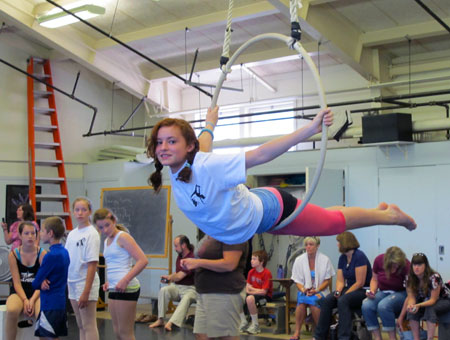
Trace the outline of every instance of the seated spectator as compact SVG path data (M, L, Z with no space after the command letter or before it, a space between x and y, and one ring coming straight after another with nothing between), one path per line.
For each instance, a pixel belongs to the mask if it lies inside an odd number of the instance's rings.
M291 339L299 339L302 326L307 313L307 307L309 306L315 324L318 324L320 313L320 308L317 301L330 293L329 285L335 272L330 260L327 256L318 251L320 244L320 237L305 237L304 241L304 245L306 252L296 258L292 270L292 275L291 279L295 282L298 289L297 300L297 305L295 313L296 319L295 333L291 337Z
M194 258L193 247L186 235L179 235L174 240L174 248L178 255L176 262L176 272L169 275L161 275L161 282L171 284L160 289L158 296L158 319L148 327L152 328L164 326L164 318L170 300L179 301L179 303L174 313L165 326L166 330L171 331L173 325L180 327L185 319L190 305L196 301L197 294L194 285L194 273L190 270L181 267L181 259Z
M35 227L38 233L36 239L36 245L39 246L39 228L38 224L34 221L35 219L35 215L33 207L29 204L25 203L18 206L16 213L17 217L17 221L12 224L8 227L7 223L3 222L2 227L4 235L4 239L6 244L11 245L11 250L15 249L21 245L21 241L19 233L18 228L21 222L26 221L30 221Z
M267 252L263 250L252 252L251 263L252 268L248 274L246 288L246 294L247 294L244 307L244 312L240 312L241 321L240 330L241 332L245 331L251 334L256 334L260 333L260 329L258 319L258 307L260 306L260 302L265 301L263 302L271 301L273 291L272 276L271 272L265 267L268 260ZM247 308L251 318L251 323L249 326L245 313L244 313Z
M326 340L332 320L332 310L337 306L339 315L338 340L350 340L351 336L352 322L352 310L361 308L362 302L366 296L364 291L369 288L372 272L371 265L367 257L362 251L358 249L360 245L353 233L346 231L337 236L338 248L342 255L339 257L336 287L334 294L330 294L319 301L321 310L319 320L314 335L314 340Z
M37 235L37 229L34 222L28 221L23 221L18 226L18 233L21 245L10 252L8 258L13 284L11 290L11 294L8 298L6 304L7 308L6 323L6 340L13 340L16 338L19 315L23 314L28 318L34 317L38 315L40 310L40 291L32 289L32 282L36 275L46 251L36 245ZM31 326L33 321L29 320L29 325L27 321L21 322L21 326Z
M367 298L363 301L362 312L368 330L372 332L374 340L382 340L378 317L382 320L383 331L388 332L390 340L396 340L395 318L399 316L406 297L405 282L409 271L410 263L406 258L405 253L399 248L394 246L387 249L386 253L378 255L374 261L372 279L370 283L370 289L366 294Z
M401 330L405 314L407 315L414 338L419 339L420 326L419 324L420 320L425 320L427 325L427 339L433 339L439 315L446 313L450 310L450 290L443 282L441 276L430 267L428 260L425 254L421 253L415 253L412 258L406 287L407 291L407 298L405 302L401 313L398 319L398 323Z

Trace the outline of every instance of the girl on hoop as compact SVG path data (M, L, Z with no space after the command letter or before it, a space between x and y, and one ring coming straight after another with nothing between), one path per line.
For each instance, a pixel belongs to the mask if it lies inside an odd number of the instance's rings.
M246 171L250 168L270 161L281 155L292 147L322 130L322 119L327 127L333 123L333 115L330 109L321 110L309 124L291 133L268 142L253 150L232 155L222 155L211 153L213 131L218 120L218 107L208 110L205 125L198 138L189 123L183 120L167 118L157 123L153 129L147 151L148 155L154 158L156 170L149 178L149 182L157 191L161 187L163 166L168 166L172 186L177 205L190 220L208 235L226 244L235 244L244 242L257 233L267 232L275 234L285 234L303 236L319 236L339 234L346 230L376 225L399 225L411 230L416 228L416 222L394 204L381 203L377 208L369 209L353 207L334 206L326 209L309 203L298 217L292 222L280 230L273 230L276 226L292 213L301 202L291 195L277 188L267 187L248 190L244 184L246 180Z

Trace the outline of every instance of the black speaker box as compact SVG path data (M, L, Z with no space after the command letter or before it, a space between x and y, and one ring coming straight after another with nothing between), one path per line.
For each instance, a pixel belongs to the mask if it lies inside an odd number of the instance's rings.
M412 141L412 120L410 114L400 113L392 113L388 114L383 114L375 116L362 116L362 127L363 135L361 140L363 144L372 143L376 143L396 141Z

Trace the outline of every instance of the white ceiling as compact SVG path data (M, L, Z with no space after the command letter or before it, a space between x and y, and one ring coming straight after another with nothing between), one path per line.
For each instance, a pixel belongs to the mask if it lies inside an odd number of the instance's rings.
M301 25L303 30L302 43L317 61L318 49L322 66L346 64L368 80L374 82L387 82L409 72L437 71L450 69L450 33L427 13L413 0L302 0L303 8L299 12ZM195 72L201 72L217 68L222 50L227 13L228 0L105 0L92 2L98 4L102 2L107 11L104 15L88 20L92 24L176 73L184 76L185 70L189 72L195 50L200 49ZM171 75L160 68L81 22L57 29L42 28L35 22L35 16L54 7L44 0L0 0L0 20L5 21L9 29L1 33L21 36L48 49L48 57L68 57L82 64L111 81L119 81L122 87L135 95L144 96L149 94L151 82ZM248 39L262 33L275 32L289 35L289 0L234 0L231 52L235 50ZM280 43L263 42L251 47L240 60L262 77L299 70L299 63L288 57L294 53ZM438 16L450 26L450 0L422 0ZM172 76L168 81L181 87L187 86ZM63 5L74 0L57 1ZM241 77L236 72L234 77Z

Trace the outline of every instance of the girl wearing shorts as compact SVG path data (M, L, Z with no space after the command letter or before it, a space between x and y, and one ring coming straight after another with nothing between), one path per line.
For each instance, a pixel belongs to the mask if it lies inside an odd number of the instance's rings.
M117 220L116 216L108 209L103 208L96 211L93 218L94 223L102 234L106 236L103 254L105 258L107 270L107 281L103 286L104 291L109 291L108 298L109 298L108 305L112 319L114 332L118 340L134 340L134 321L136 313L137 302L140 292L140 284L136 277L145 267L148 263L147 257L125 227L116 224ZM132 266L133 258L137 262Z
M100 239L97 229L90 223L90 216L92 212L92 206L90 200L86 198L76 198L72 206L74 215L79 225L69 233L65 246L70 256L70 262L68 278L68 284L69 298L74 311L79 329L81 340L99 340L96 318L96 306L99 295L99 291L100 281L97 272L97 266L99 258L100 243Z
M11 293L6 302L7 311L5 339L12 340L16 338L19 316L22 314L29 318L33 317L38 315L40 310L40 291L33 289L32 284L46 251L36 245L37 235L37 229L34 222L30 221L23 221L19 224L17 229L21 245L10 252L8 258L13 284L11 288ZM24 323L26 327L28 322L33 323L29 320ZM23 324L23 320L19 323Z
M150 176L149 181L156 191L161 187L163 166L168 166L173 193L178 206L189 219L206 234L226 244L237 244L247 241L256 233L269 232L275 234L282 234L302 236L317 236L339 234L346 230L376 225L399 225L411 230L416 228L416 222L394 204L381 203L378 207L371 209L339 206L324 208L309 203L297 218L280 230L276 230L276 226L292 213L301 202L295 197L279 189L267 187L248 190L245 184L247 170L260 164L266 163L281 155L292 147L322 130L322 119L328 127L333 121L333 115L329 109L321 110L310 123L291 133L268 142L250 151L229 155L209 153L212 145L213 131L218 119L218 108L208 110L205 127L197 138L193 129L186 120L166 118L157 123L153 129L147 151L148 155L154 158L156 171Z

